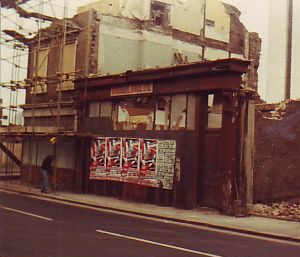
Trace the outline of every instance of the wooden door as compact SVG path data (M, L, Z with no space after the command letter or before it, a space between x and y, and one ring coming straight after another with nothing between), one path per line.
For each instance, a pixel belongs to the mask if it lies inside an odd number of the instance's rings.
M222 208L221 179L221 157L222 151L226 151L221 144L221 130L217 130L215 131L207 131L205 137L205 142L203 166L202 179L202 198L201 205L214 208Z

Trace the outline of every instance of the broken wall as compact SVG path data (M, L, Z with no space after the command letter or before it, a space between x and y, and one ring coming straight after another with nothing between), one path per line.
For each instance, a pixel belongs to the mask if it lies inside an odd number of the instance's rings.
M300 164L299 160L300 146L300 101L292 101L285 107L284 103L281 109L277 109L276 113L277 114L270 118L265 118L259 110L256 111L255 130L255 144L254 167L254 202L266 202L293 197L300 197Z
M162 67L170 66L174 64L197 61L201 60L202 47L198 45L176 39L169 35L152 31L142 30L139 29L140 23L134 20L120 20L114 17L106 16L100 16L99 37L99 69L100 74L115 74L124 72L128 70L141 70L149 68ZM181 58L183 60L177 60Z
M246 78L248 86L257 89L257 69L259 64L260 40L256 33L248 33L240 19L240 11L235 7L216 0L207 1L203 0L165 0L153 1L147 0L143 1L129 0L103 0L78 8L78 13L94 8L100 21L99 36L99 49L98 56L99 66L98 73L103 75L123 73L129 70L135 71L150 68L163 67L205 60L212 60L229 58L253 59L251 70ZM152 17L159 17L157 21ZM159 6L161 9L156 10Z
M175 3L171 9L171 12L170 23L173 29L175 29L186 32L196 35L200 35L203 28L204 23L203 19L204 15L204 4L205 0L199 0L179 1L178 0L173 2Z
M220 1L216 0L212 0L210 1L206 1L206 18L205 37L224 42L229 43L230 35L230 22L231 18L230 16L226 11L225 7ZM213 24L209 24L208 21L213 21Z
M93 9L97 11L99 13L105 14L109 14L115 16L116 16L119 14L122 0L103 0L99 1L85 5L82 6L77 9L77 14L82 13L88 11L89 9Z
M200 36L204 26L204 21L203 19L205 11L206 13L207 19L214 21L214 26L206 26L207 31L206 36L213 39L227 42L229 41L230 23L230 16L226 13L223 4L217 0L204 1L206 0L160 0L156 1L150 0L102 0L91 4L83 6L78 8L77 13L81 13L90 9L95 9L99 14L110 15L117 17L121 17L143 21L150 21L152 17L151 8L151 4L153 3L167 6L165 15L168 22L168 27Z
M258 69L260 62L261 44L262 42L257 33L251 32L253 33L249 33L249 41L247 42L248 46L248 53L245 54L249 56L246 58L252 61L250 65L249 70L247 74L247 81L248 86L257 91L258 89Z

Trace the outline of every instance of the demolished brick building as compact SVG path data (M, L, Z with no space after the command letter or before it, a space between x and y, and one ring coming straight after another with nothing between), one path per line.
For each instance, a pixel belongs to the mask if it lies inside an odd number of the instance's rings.
M257 89L257 71L259 63L260 47L261 42L257 34L248 32L239 20L240 13L236 8L218 1L175 1L172 6L172 1L138 1L104 0L79 9L77 14L73 18L62 20L54 20L49 28L41 30L35 38L30 39L18 38L30 48L26 97L24 109L25 126L15 132L15 136L23 136L22 182L37 184L39 180L38 167L46 154L54 152L57 156L55 178L57 188L63 190L83 191L87 189L88 180L84 180L87 176L88 147L91 135L84 120L94 106L79 98L85 96L90 83L90 78L96 76L108 76L120 73L121 77L132 72L161 67L187 65L192 62L211 61L218 59L237 58L252 61L249 68L240 70L240 74L245 73L239 85ZM214 199L207 200L206 205L220 208L229 211L232 206L234 197L223 199L218 198L222 195L218 193L216 203ZM197 201L190 191L184 200L180 201L181 207L194 208ZM74 79L83 81L87 90L79 91L75 90ZM251 202L251 186L247 185L247 200L243 200L244 204ZM57 142L54 146L48 140L53 137L57 137ZM234 83L234 88L238 93L240 88ZM18 35L7 31L11 36L18 37ZM222 92L227 89L219 85ZM223 68L218 66L216 68L223 72ZM228 187L233 187L233 179ZM216 93L213 86L211 93ZM225 205L226 199L231 203ZM205 96L209 94L208 87ZM214 180L212 184L220 182ZM225 68L228 62L224 62Z

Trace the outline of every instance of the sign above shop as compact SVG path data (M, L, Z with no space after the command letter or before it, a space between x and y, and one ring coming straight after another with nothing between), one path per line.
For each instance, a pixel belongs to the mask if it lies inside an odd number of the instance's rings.
M137 84L125 86L117 87L111 89L111 96L118 96L135 95L142 94L153 93L153 83L146 83L144 84Z

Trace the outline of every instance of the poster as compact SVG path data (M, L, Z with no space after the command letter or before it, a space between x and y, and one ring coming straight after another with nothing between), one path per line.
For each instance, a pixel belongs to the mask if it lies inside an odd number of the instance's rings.
M100 137L92 139L91 150L91 170L90 177L93 178L98 177L100 176L105 177L106 173L106 138Z
M122 175L125 176L139 176L140 155L140 140L136 138L122 138L122 160L123 158L122 165Z
M116 180L120 180L121 172L121 164L122 158L121 160L122 147L122 143L121 138L107 138L106 151L107 149L106 162L106 167L107 175L106 179Z
M157 166L157 176L158 186L167 189L173 189L174 174L176 158L176 141L168 140L160 140L162 141L158 141L158 152L157 157L158 155Z
M155 139L141 139L140 142L141 151L140 170L140 175L143 176L149 177L154 176L156 176L156 164L157 144L157 140Z
M155 187L157 187L156 172L156 167L157 145L157 140L155 139L140 139L140 146L141 150L140 155L141 156L140 161L140 174L138 182L138 184Z
M154 187L169 189L173 189L174 172L176 149L176 140L170 140L147 139L135 138L101 137L92 139L91 154L92 161L90 169L90 179L94 179L120 181Z

